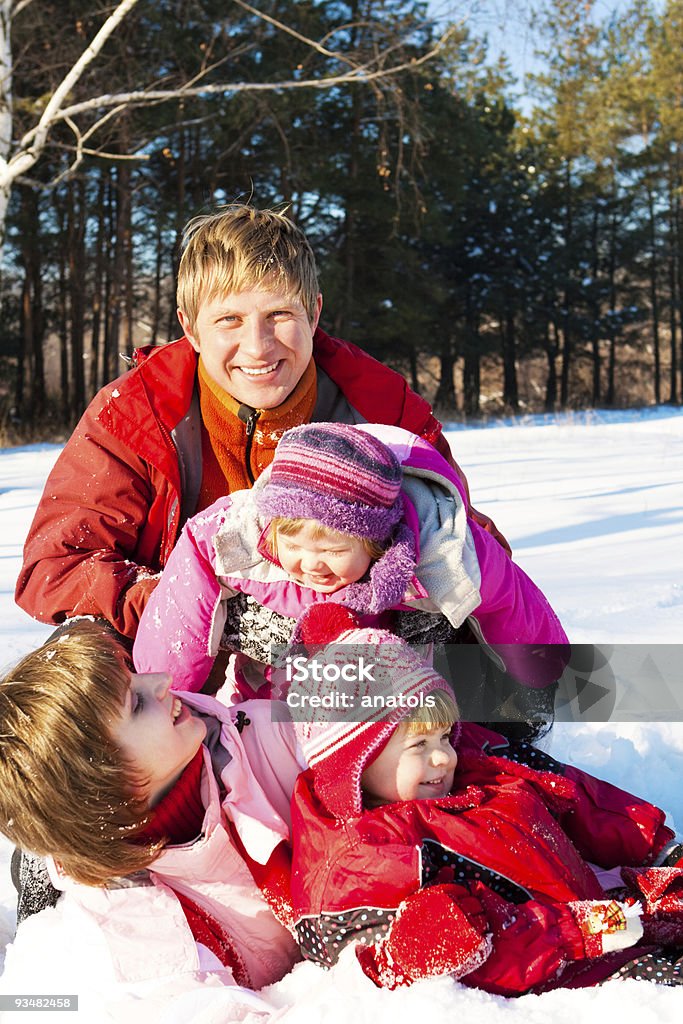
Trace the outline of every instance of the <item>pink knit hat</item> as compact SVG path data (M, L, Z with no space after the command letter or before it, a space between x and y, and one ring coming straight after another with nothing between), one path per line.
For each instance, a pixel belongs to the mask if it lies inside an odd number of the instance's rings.
M401 490L402 469L391 449L368 432L346 424L332 423L312 423L292 428L284 433L276 449L268 480L257 498L257 508L264 521L278 517L315 520L334 530L387 545L385 552L370 568L367 579L349 585L339 597L340 602L362 613L378 613L401 603L412 580L417 558L415 537L403 520L404 506Z
M336 423L311 423L289 429L283 435L276 449L269 480L258 499L259 512L265 518L282 517L315 519L336 530L380 542L387 540L404 513L400 491L402 476L400 465L391 450L371 434L349 425Z
M353 696L355 710L352 714L312 708L307 712L306 721L296 721L295 727L300 745L314 776L315 792L330 812L341 819L357 816L362 812L361 776L366 766L380 753L401 721L435 691L444 689L455 699L447 682L412 650L406 642L386 630L360 627L357 617L345 607L329 602L309 607L300 620L302 640L316 662L339 668L355 663L359 649L375 668L377 677L371 681L360 678L345 683L344 692ZM308 692L319 696L330 692L330 683L310 681L307 685ZM359 710L364 698L371 700L373 705ZM459 733L459 723L454 726L453 740ZM355 645L357 651L349 651L350 645Z

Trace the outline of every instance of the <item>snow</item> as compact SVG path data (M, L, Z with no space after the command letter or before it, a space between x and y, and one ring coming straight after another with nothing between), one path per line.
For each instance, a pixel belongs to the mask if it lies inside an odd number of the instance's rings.
M661 645L678 643L683 633L683 410L663 408L613 413L591 413L493 422L481 428L453 426L447 432L455 457L466 472L477 507L489 514L511 541L516 560L545 591L574 643ZM397 1024L428 1016L431 1024L451 1024L457 1018L472 1024L538 1024L615 1019L662 1024L677 1020L683 1010L681 991L633 982L509 1001L467 989L447 978L435 979L395 993L375 989L347 954L329 974L307 963L262 995L278 1010L277 1021L369 1024L390 1018ZM683 723L659 722L557 723L545 744L552 754L643 795L668 810L670 823L683 831ZM6 668L48 635L51 628L32 621L12 603L14 584L19 568L22 542L47 475L60 450L56 446L36 445L0 452L0 581L2 661ZM25 979L25 991L46 991L40 980L74 976L74 964L52 943L49 974L41 952L13 959L13 984ZM214 1022L236 1019L234 1006L202 998L189 1003L186 998L149 1015L148 1020ZM0 839L0 959L14 932L14 894L9 877L9 845ZM45 1020L44 1016L2 1014L1 1020ZM259 1010L245 1008L245 1020L265 1020ZM77 1019L100 1023L102 1015L89 1016L85 1006ZM78 988L88 989L83 971Z

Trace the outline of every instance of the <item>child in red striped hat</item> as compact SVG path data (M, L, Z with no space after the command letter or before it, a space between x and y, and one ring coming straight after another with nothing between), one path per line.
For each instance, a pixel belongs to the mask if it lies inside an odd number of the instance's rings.
M297 696L307 693L309 712L297 713L296 731L309 767L297 779L292 800L292 893L296 931L303 956L327 968L335 964L343 948L352 943L363 972L379 987L395 988L431 976L450 974L467 985L511 997L558 987L584 987L627 976L676 985L683 983L683 867L660 865L672 839L661 809L537 751L534 767L497 755L496 736L471 723L458 723L458 710L449 685L402 640L384 630L362 628L353 612L330 605L311 607L301 619L301 638L307 652L309 682L298 689ZM355 666L365 651L373 664L373 681L348 672L346 685L326 682L340 665ZM604 888L595 864L614 869L619 890ZM341 690L353 699L340 710L337 702L329 708L324 697Z
M394 626L394 612L424 612L430 630L439 616L450 635L476 614L473 633L492 647L506 645L511 659L542 645L566 645L566 636L544 596L493 538L467 517L467 500L447 463L430 446L405 430L366 424L311 423L285 431L270 466L251 489L227 496L189 521L143 614L134 647L134 660L139 670L169 670L178 688L198 691L207 681L219 648L232 652L222 699L238 702L252 696L272 698L271 666L284 646L298 639L296 624L306 609L330 599L361 614L363 626ZM557 679L565 665L551 658L534 658L513 674L524 686L541 687Z

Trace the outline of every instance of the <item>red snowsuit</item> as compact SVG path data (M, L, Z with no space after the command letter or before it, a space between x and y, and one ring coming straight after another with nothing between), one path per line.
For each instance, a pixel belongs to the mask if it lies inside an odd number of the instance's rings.
M359 941L357 956L376 984L391 986L433 974L452 973L468 985L507 996L556 987L595 984L635 957L634 948L602 955L601 936L587 935L581 927L582 914L590 908L575 902L609 899L588 862L606 868L622 865L648 866L671 839L662 810L527 746L531 767L488 752L484 729L465 723L458 746L459 757L452 793L446 798L398 802L369 810L360 807L359 782L373 730L299 776L292 801L293 863L292 895L297 931L303 955L329 967L349 941ZM428 919L428 898L445 893L453 908L447 920L448 958L437 948L445 930ZM402 949L409 951L413 974L395 957L384 955L400 918ZM635 871L630 878L633 894L639 896L637 878L646 873ZM672 871L682 876L680 869L653 868L646 877ZM341 773L334 757L347 759L347 769ZM678 943L683 937L680 914L676 924Z
M86 411L51 472L25 544L23 564L16 587L16 602L38 620L57 623L72 615L103 615L124 635L134 636L145 604L187 518L196 511L201 471L200 419L195 386L197 355L186 338L151 351L137 366L100 391ZM403 378L354 346L316 330L313 352L318 374L318 397L313 419L346 422L374 421L401 426L427 439L453 464L448 446L428 403L411 391ZM477 520L495 533L495 526L477 513Z

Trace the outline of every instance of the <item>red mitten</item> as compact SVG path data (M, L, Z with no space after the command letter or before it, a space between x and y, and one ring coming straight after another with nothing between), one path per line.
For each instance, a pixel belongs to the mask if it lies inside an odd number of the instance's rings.
M449 973L459 977L470 972L483 963L490 952L490 941L487 935L487 921L480 902L463 885L443 884L420 890L406 899L399 909L386 937L372 946L357 946L356 954L364 973L379 987L394 988L411 983L419 979Z
M621 871L624 880L633 894L643 905L643 916L644 938L646 942L661 945L671 945L680 946L683 942L683 867L655 867L644 869L623 867Z
M615 941L622 948L636 941L641 932L637 922L630 923L630 909L609 901L586 901L563 904L544 903L532 899L516 906L478 882L473 888L485 911L491 934L492 951L486 962L462 981L495 994L514 996L539 989L549 984L556 985L567 963L601 956L612 947L612 935L620 936Z

